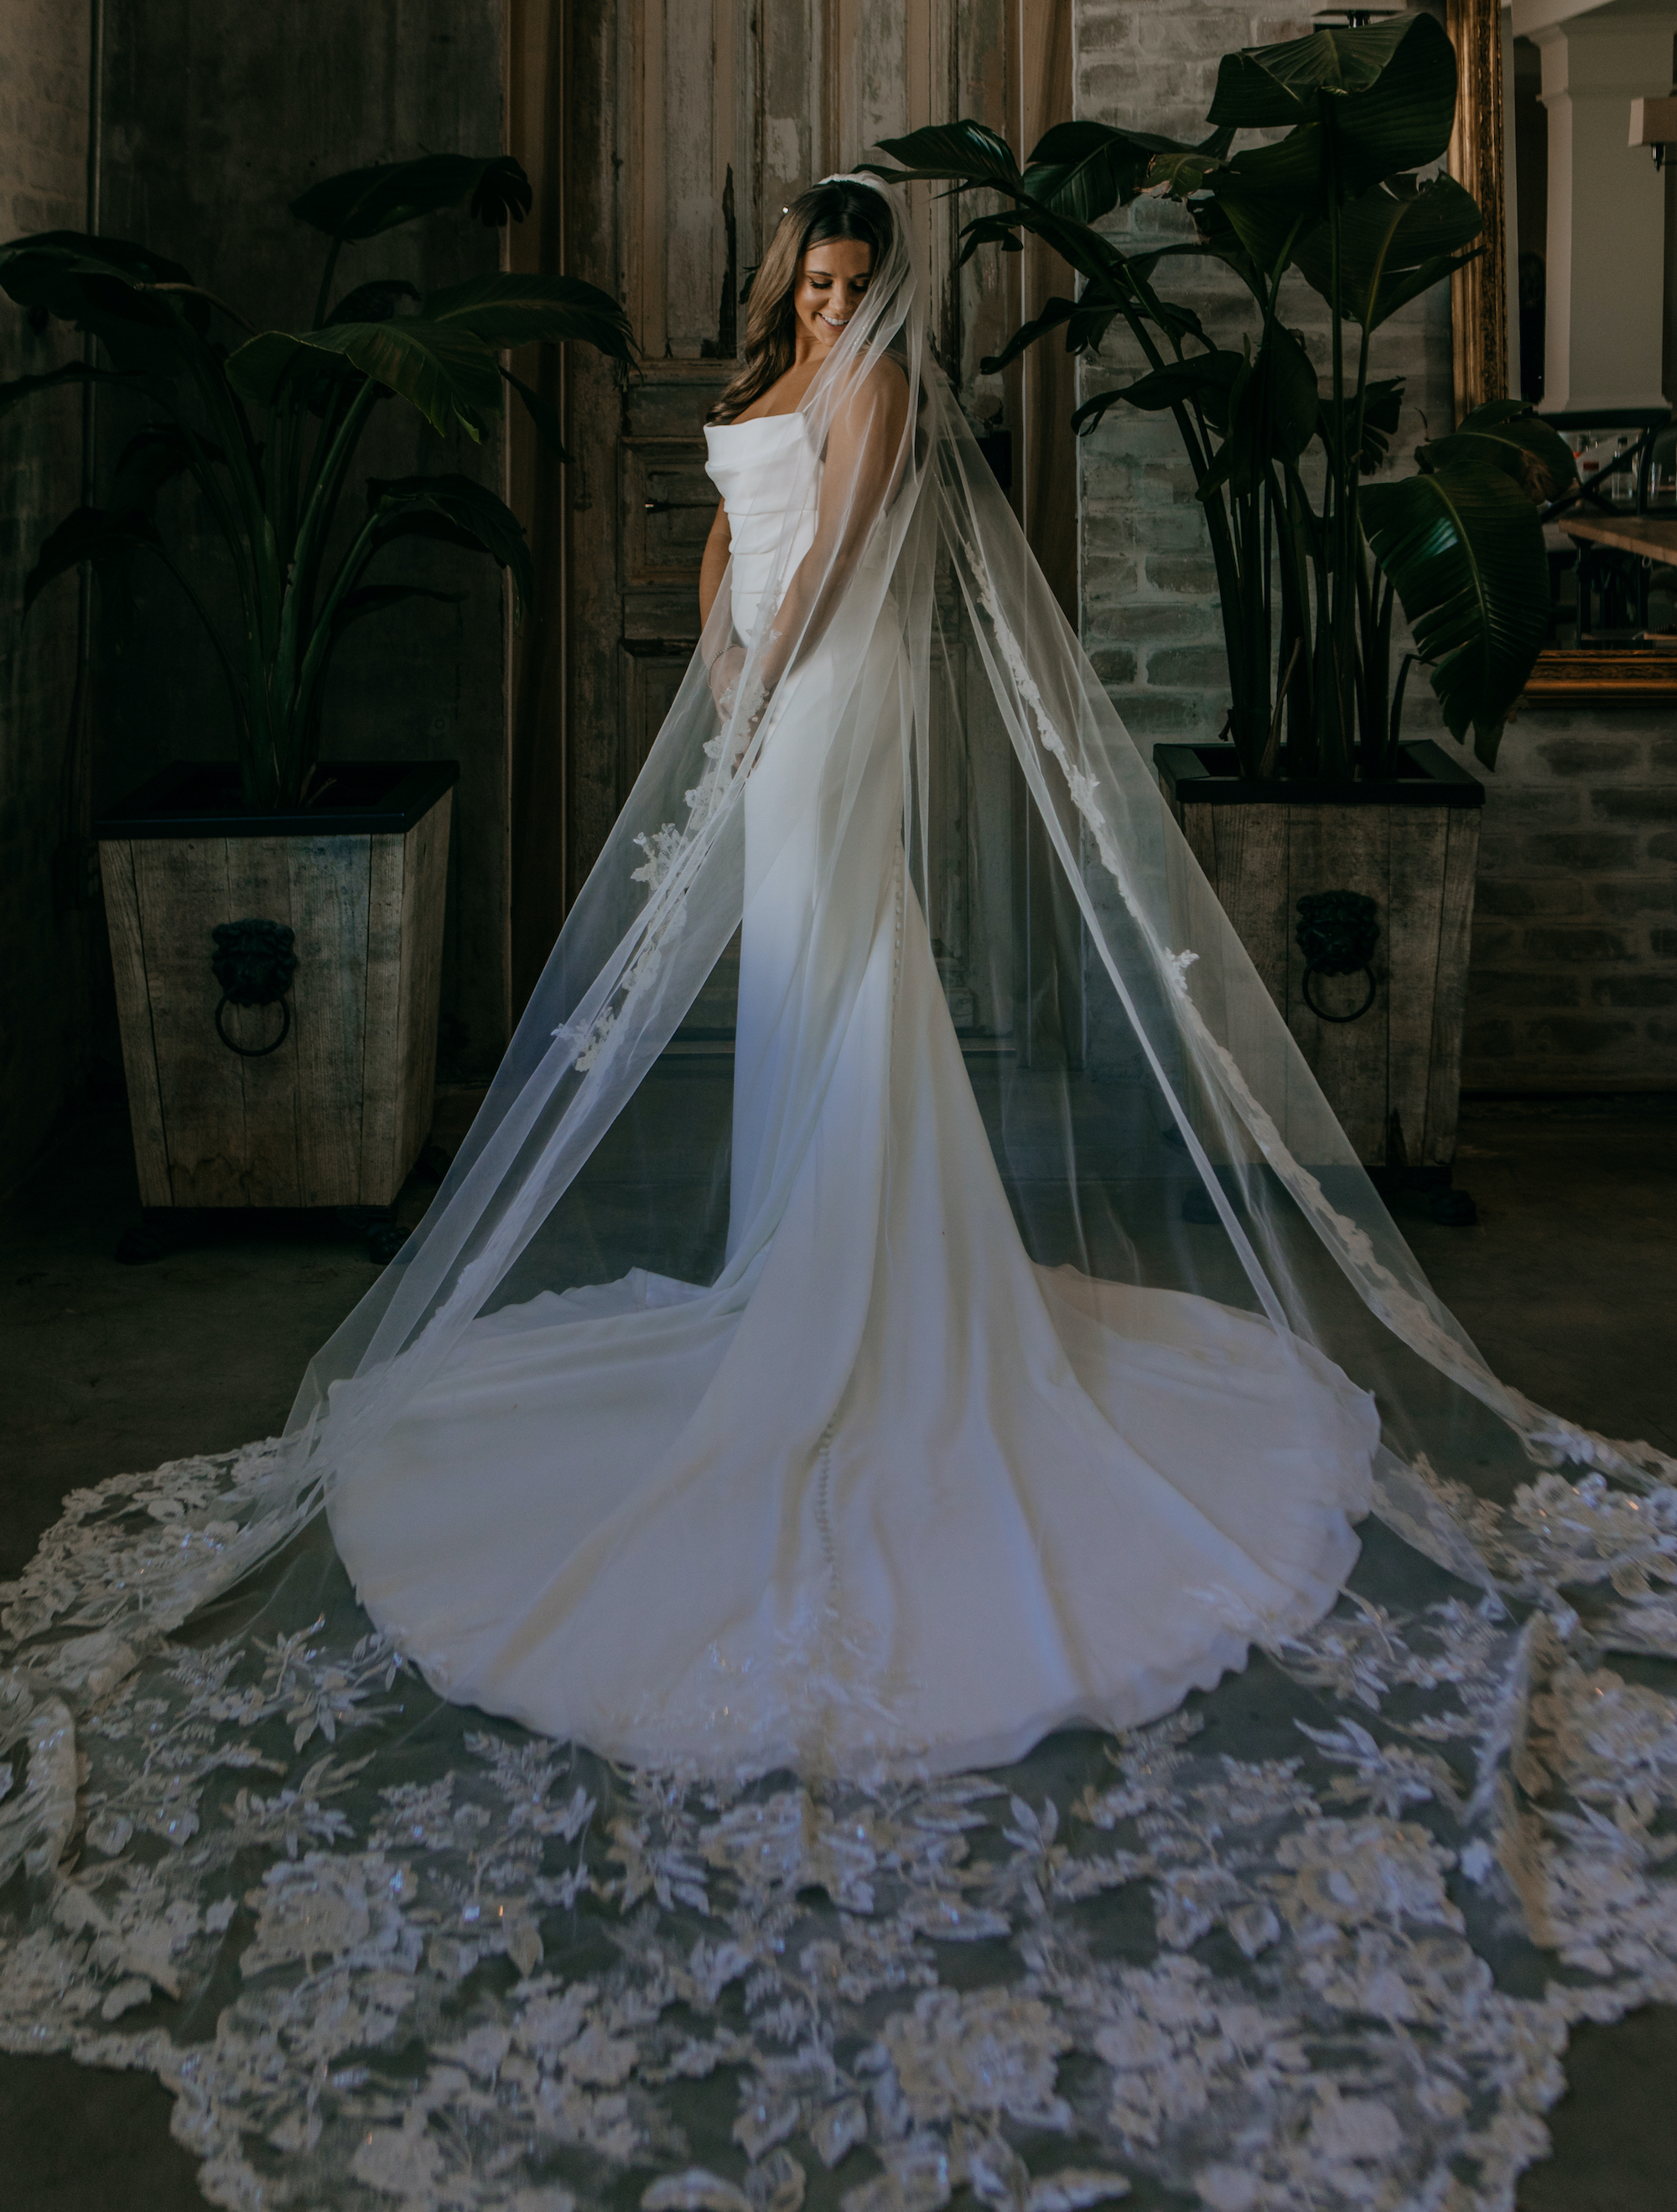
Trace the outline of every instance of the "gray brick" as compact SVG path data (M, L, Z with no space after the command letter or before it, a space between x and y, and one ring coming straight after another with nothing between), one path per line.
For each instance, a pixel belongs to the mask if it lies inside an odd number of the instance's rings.
M1475 968L1482 963L1504 956L1517 960L1520 954L1521 940L1519 933L1512 925L1498 921L1483 919L1480 913L1476 913L1472 925L1471 960Z
M1136 490L1139 502L1151 506L1185 505L1195 500L1195 480L1192 466L1185 458L1176 461L1148 461L1143 465Z
M1132 735L1137 738L1164 738L1180 737L1204 742L1213 738L1223 711L1211 702L1196 696L1140 690L1113 695L1113 702Z
M1650 764L1656 769L1677 769L1677 734L1656 736L1650 747Z
M1650 932L1650 948L1656 957L1662 959L1677 959L1677 930L1657 928Z
M1647 853L1649 859L1657 860L1677 860L1677 832L1660 832L1648 839Z
M1537 745L1535 751L1553 775L1566 777L1595 776L1638 765L1643 748L1635 739L1591 733L1554 738Z
M1475 890L1475 911L1481 915L1519 918L1532 915L1539 909L1532 886L1522 883L1486 877L1481 874Z
M1507 1056L1513 1049L1516 1034L1514 1023L1505 1018L1480 1018L1470 1004L1464 1036L1464 1060L1477 1058L1493 1060Z
M1588 882L1577 878L1558 874L1528 875L1516 867L1501 875L1483 860L1476 896L1482 899L1487 882L1516 884L1531 902L1524 910L1538 917L1594 921L1597 912L1589 901Z
M1115 618L1115 626L1126 641L1139 643L1164 642L1214 642L1221 639L1221 628L1216 607L1210 602L1161 599L1128 601Z
M1523 933L1522 949L1527 957L1534 961L1597 964L1604 962L1627 960L1634 957L1631 948L1619 933L1597 928L1552 927L1528 927Z
M1593 1057L1636 1036L1637 1026L1631 1021L1601 1018L1584 1015L1556 1015L1530 1023L1526 1033L1531 1041L1551 1051L1582 1057Z
M1095 550L1085 551L1083 562L1084 601L1087 609L1106 608L1133 596L1141 584L1141 562L1133 556Z
M1595 831L1529 833L1523 838L1523 851L1536 865L1595 872L1625 872L1636 866L1637 842L1635 836Z
M1216 594L1218 582L1215 568L1210 558L1197 558L1165 554L1149 555L1144 560L1145 574L1149 584L1164 592L1211 597Z
M1485 830L1534 830L1564 827L1581 821L1584 795L1574 788L1510 785L1492 780L1487 793L1484 817Z
M1146 671L1150 686L1202 688L1208 690L1228 690L1227 658L1220 645L1190 647L1163 647L1153 649L1147 656Z
M1618 918L1632 919L1652 914L1677 911L1677 881L1638 880L1629 882L1601 882L1589 886L1595 906L1602 912Z
M1475 964L1470 972L1469 1009L1482 1005L1493 1009L1548 1008L1563 1009L1580 1006L1583 997L1583 984L1577 976L1545 973L1524 973L1503 969L1484 969Z
M1677 975L1650 974L1598 977L1591 982L1590 995L1593 1004L1626 1008L1662 1007L1677 1006Z
M1138 526L1145 529L1146 550L1202 553L1209 557L1210 540L1204 510L1196 501L1183 506L1151 509L1138 518Z
M1597 789L1591 793L1593 811L1597 816L1609 820L1644 823L1677 822L1677 785L1663 787Z
M1097 676L1107 687L1127 686L1135 683L1137 672L1137 655L1133 650L1121 646L1100 646L1091 650L1090 658Z

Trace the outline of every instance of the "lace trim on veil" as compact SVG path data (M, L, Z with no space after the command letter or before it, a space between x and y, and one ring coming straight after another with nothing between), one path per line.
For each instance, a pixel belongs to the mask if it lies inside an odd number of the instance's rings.
M430 1698L334 1577L316 1614L284 1616L285 1582L251 1631L183 1640L134 1605L134 1579L185 1546L220 1559L272 1459L268 1446L80 1492L5 1601L0 1770L0 2046L155 2071L213 2203L559 2211L636 2186L644 2207L792 2212L821 2166L835 2167L847 2212L933 2212L965 2185L987 2203L1060 2212L1153 2179L1221 2212L1322 2212L1374 2203L1508 2207L1518 2169L1541 2153L1568 2024L1677 1996L1677 1704L1661 1662L1677 1656L1677 1486L1540 1474L1506 1510L1450 1495L1504 1595L1470 1592L1418 1565L1410 1609L1352 1594L1315 1628L1277 1644L1238 1685L1243 1750L1220 1753L1219 1696L1125 1738L1055 1738L1010 1774L900 1783L720 1785L610 1767Z

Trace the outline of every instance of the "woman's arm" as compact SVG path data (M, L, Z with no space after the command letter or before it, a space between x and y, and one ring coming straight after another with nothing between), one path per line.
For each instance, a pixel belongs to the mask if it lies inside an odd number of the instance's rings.
M702 565L700 591L702 629L708 625L731 555L731 532L725 501L720 502L705 544Z
M859 557L897 487L908 410L908 380L895 362L886 359L871 366L838 409L828 435L813 541L793 574L774 617L759 672L764 696L771 694L789 665L814 647L828 624Z
M726 719L732 711L734 690L745 659L744 647L735 640L729 610L718 605L731 556L731 532L725 501L719 507L708 537L702 563L700 592L702 623L701 652L719 712ZM713 626L713 614L719 616Z

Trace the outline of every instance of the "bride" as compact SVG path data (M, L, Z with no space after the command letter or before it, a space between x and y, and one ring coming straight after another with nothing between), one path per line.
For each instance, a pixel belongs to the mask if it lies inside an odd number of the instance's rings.
M925 280L897 192L836 177L795 203L756 275L745 358L707 434L721 507L706 556L701 645L463 1148L420 1228L309 1370L286 1437L76 1492L0 1610L0 2047L156 2070L217 2203L398 2203L410 2212L566 2212L634 2198L648 2212L939 2212L963 2187L989 2207L1079 2212L1143 2181L1221 2212L1413 2203L1502 2212L1541 2137L1568 2022L1671 1996L1677 1966L1668 1824L1677 1807L1677 1706L1655 1682L1677 1648L1677 1467L1582 1432L1503 1387L1427 1288L1052 598L926 346ZM1257 1647L1263 1666L1139 1730Z
M1071 1720L1120 1729L1155 1717L1243 1660L1250 1638L1303 1627L1331 1605L1358 1553L1349 1522L1365 1509L1380 1425L1370 1395L1288 1328L1221 1302L1036 1263L1022 1241L952 1024L904 847L904 756L913 739L921 609L906 532L943 432L929 411L900 213L878 184L840 177L805 192L786 214L755 281L744 356L706 433L720 506L702 562L703 660L725 735L716 765L744 828L726 1247L714 1279L685 1282L645 1271L519 1299L473 1319L375 1443L341 1458L330 1505L333 1536L366 1608L446 1694L637 1765L852 1772L1009 1761Z

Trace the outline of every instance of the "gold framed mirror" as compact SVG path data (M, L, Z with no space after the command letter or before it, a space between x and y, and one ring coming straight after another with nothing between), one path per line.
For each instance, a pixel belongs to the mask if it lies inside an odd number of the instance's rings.
M1677 300L1677 169L1661 174L1650 157L1676 66L1677 0L1446 0L1446 23L1459 59L1458 107L1448 166L1483 210L1485 252L1452 279L1451 314L1455 412L1513 393L1530 399L1572 442L1589 491L1550 527L1552 632L1526 690L1531 702L1677 699L1677 429L1667 393L1677 387L1672 306Z

